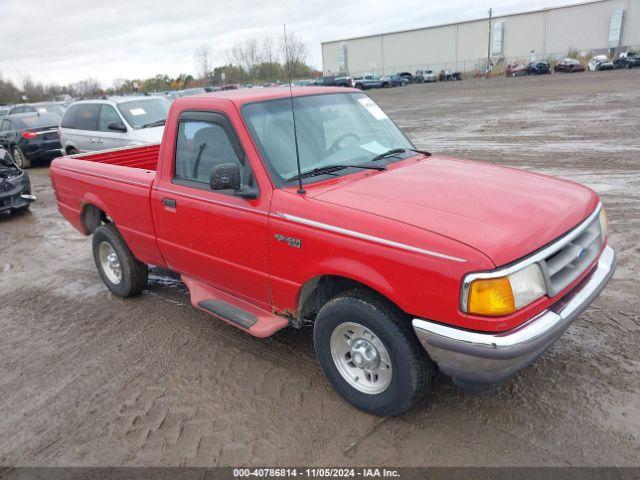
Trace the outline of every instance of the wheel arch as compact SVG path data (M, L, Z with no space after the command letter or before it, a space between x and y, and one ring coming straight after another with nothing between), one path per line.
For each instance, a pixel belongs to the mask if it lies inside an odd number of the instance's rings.
M72 155L71 150L75 150L77 152L79 151L75 145L71 142L66 141L64 145L64 150L66 155Z
M107 222L107 216L105 212L101 209L93 204L88 203L83 206L81 213L81 222L86 234L93 234L98 227L103 223Z
M89 193L82 203L80 214L80 219L81 225L84 230L85 235L92 235L99 226L105 223L113 223L109 214L101 201L93 194Z
M297 298L297 303L296 320L299 326L308 323L313 323L319 311L330 299L343 292L350 290L357 289L365 291L379 298L387 303L393 308L403 315L408 315L392 298L390 286L361 279L357 279L353 277L338 273L328 273L314 276L306 281L299 290Z

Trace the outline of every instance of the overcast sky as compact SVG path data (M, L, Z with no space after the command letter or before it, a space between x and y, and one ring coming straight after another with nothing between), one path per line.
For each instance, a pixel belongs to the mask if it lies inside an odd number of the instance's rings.
M504 0L492 3L482 0L454 0L440 1L416 0L314 0L308 1L274 0L105 0L0 0L0 16L3 26L0 42L0 74L20 83L26 74L38 81L64 84L90 77L98 79L107 88L115 78L139 78L164 73L174 76L182 72L195 73L194 52L201 44L208 44L213 49L215 65L225 63L225 52L234 44L250 38L281 37L283 23L303 39L309 51L309 63L318 68L322 67L320 42L324 41L484 17L490 5L497 15L577 2L570 0Z

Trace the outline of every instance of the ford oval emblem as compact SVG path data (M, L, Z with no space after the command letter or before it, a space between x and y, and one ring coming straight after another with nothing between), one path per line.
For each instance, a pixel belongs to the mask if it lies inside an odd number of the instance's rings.
M578 252L576 256L576 259L580 260L580 259L584 258L587 252L587 250L583 248L581 248Z

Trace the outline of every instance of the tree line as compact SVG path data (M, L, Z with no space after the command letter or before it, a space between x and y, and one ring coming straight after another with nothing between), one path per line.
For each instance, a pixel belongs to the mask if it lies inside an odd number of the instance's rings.
M272 38L256 39L248 39L215 56L224 58L222 62L216 62L211 48L205 43L194 52L195 74L182 73L175 77L164 74L158 74L152 77L140 79L119 78L106 88L96 79L90 78L66 85L52 84L45 84L35 81L29 76L22 77L18 85L0 75L0 104L10 104L54 100L66 96L74 98L90 98L105 95L114 95L158 92L196 87L221 85L225 84L260 83L279 81L287 82L289 76L293 79L310 78L315 70L307 64L308 52L306 45L296 33L290 33L285 39L276 40Z
M284 39L276 40L272 38L256 39L249 39L244 42L235 45L224 53L225 61L223 65L214 67L212 48L205 44L196 50L194 57L198 81L203 81L212 85L220 85L224 83L258 83L278 81L287 81L289 76L293 79L309 78L315 70L307 64L308 50L302 39L293 32Z

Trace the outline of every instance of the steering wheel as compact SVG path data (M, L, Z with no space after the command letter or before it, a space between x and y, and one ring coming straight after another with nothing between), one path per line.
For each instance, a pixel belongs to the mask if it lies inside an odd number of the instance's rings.
M355 138L356 140L360 140L360 138L358 134L352 132L348 132L340 136L333 142L328 151L329 154L333 154L340 147L340 143L344 140L351 137Z

